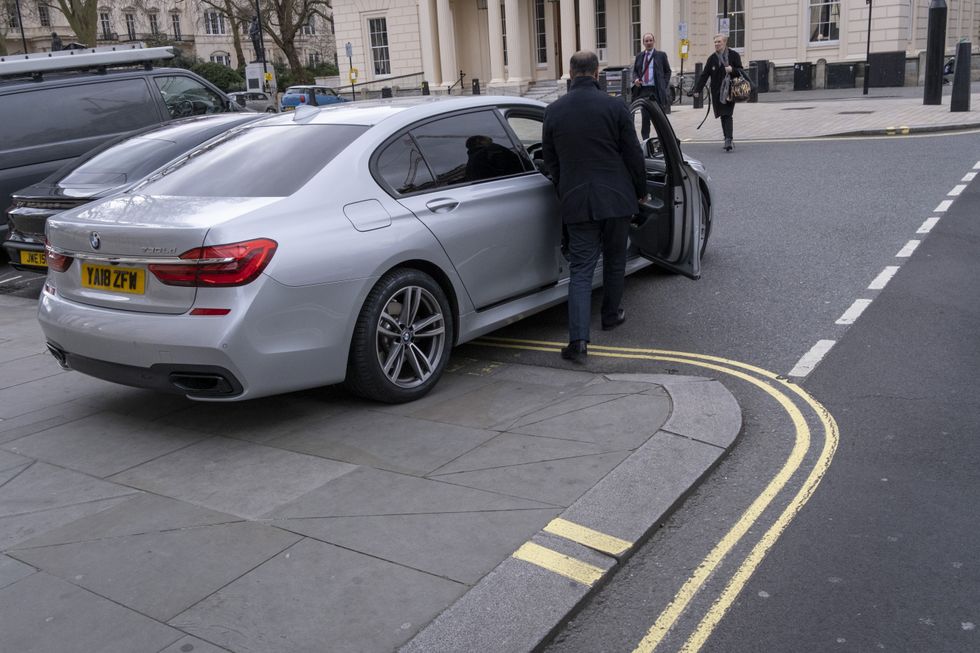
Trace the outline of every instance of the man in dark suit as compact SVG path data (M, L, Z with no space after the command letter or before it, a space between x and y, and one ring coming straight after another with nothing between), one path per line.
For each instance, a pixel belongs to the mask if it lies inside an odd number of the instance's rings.
M658 103L665 113L670 113L670 105L668 91L671 74L671 69L666 53L655 49L655 36L651 33L645 33L642 38L644 50L636 55L633 68L634 85L632 91L632 99L649 98ZM641 134L644 140L649 137L650 127L649 118L644 114L642 124Z
M594 52L580 51L571 56L569 71L572 78L568 93L546 108L543 127L543 150L544 164L557 188L562 216L569 238L570 279L568 300L569 322L569 345L562 349L562 358L580 363L585 361L590 334L592 280L600 251L603 257L603 298L601 312L602 328L607 331L625 322L625 312L620 306L623 293L629 223L646 194L644 157L626 103L602 92L598 83L598 58Z

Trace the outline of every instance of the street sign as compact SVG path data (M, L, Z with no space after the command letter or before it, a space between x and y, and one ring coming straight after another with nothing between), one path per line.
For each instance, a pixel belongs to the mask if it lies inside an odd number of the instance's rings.
M685 38L681 38L679 46L679 57L683 60L688 58L689 50L689 40Z
M358 69L354 67L350 67L349 77L350 83L353 84L357 81L358 73Z
M719 18L719 33L727 36L730 35L730 18Z
M688 26L686 22L680 22L678 26L678 33L679 39L685 40L688 36Z
M265 72L264 74L264 78L266 82L272 81L273 77L272 73L270 72Z
M346 42L345 47L346 55L349 59L350 58L352 57L352 46L351 42Z

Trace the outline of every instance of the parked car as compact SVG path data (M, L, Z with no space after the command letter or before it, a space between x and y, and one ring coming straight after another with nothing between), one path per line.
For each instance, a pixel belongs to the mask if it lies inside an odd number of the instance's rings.
M287 87L280 101L280 111L290 111L301 105L325 106L350 101L344 97L339 95L335 89L321 86L301 85Z
M427 394L443 373L452 347L567 299L568 265L561 253L561 222L553 184L533 163L540 155L544 103L522 98L477 96L465 98L414 98L300 109L232 131L197 149L125 193L51 217L47 225L49 274L39 304L39 319L51 353L65 366L102 379L209 400L239 400L346 381L353 392L384 402L406 402ZM686 159L664 113L653 104L640 100L635 108L650 113L655 136L646 142L649 199L631 227L628 273L654 263L697 279L700 274L700 256L711 225L710 182L702 164ZM511 151L516 165L478 174L467 164L473 137Z
M40 180L87 151L118 135L180 117L239 110L238 106L210 83L188 70L152 67L153 62L174 57L170 47L149 48L122 46L0 57L0 225L0 242L5 238L7 227L4 217L12 192Z
M245 91L233 92L228 94L231 100L249 109L262 113L276 113L277 109L274 101L265 92Z
M40 182L14 193L7 214L9 229L8 238L2 245L15 269L46 273L47 267L44 251L44 228L48 218L64 210L82 205L120 191L135 184L148 174L207 140L238 126L253 122L267 116L257 113L227 113L192 117L138 130L136 134L118 137L74 160Z

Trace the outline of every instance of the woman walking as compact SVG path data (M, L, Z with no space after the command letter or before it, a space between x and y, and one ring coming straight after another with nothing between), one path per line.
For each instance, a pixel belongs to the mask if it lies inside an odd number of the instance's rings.
M690 96L700 93L709 80L712 106L715 117L720 118L724 137L724 151L731 151L733 147L733 120L734 104L727 99L727 91L728 83L724 84L726 92L722 92L723 83L726 77L740 77L742 73L742 63L738 52L729 49L727 45L728 37L718 33L713 40L715 52L708 57L701 75L688 95Z

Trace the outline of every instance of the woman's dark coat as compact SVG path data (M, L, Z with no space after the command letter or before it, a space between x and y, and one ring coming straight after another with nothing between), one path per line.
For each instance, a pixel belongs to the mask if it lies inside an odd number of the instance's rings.
M713 112L716 118L733 115L734 107L733 103L720 103L720 89L723 79L727 73L721 63L717 53L713 53L708 57L700 78L696 82L693 92L697 93L701 91L709 78ZM729 65L733 68L732 77L741 77L742 63L739 55L736 51L729 49L728 53Z

